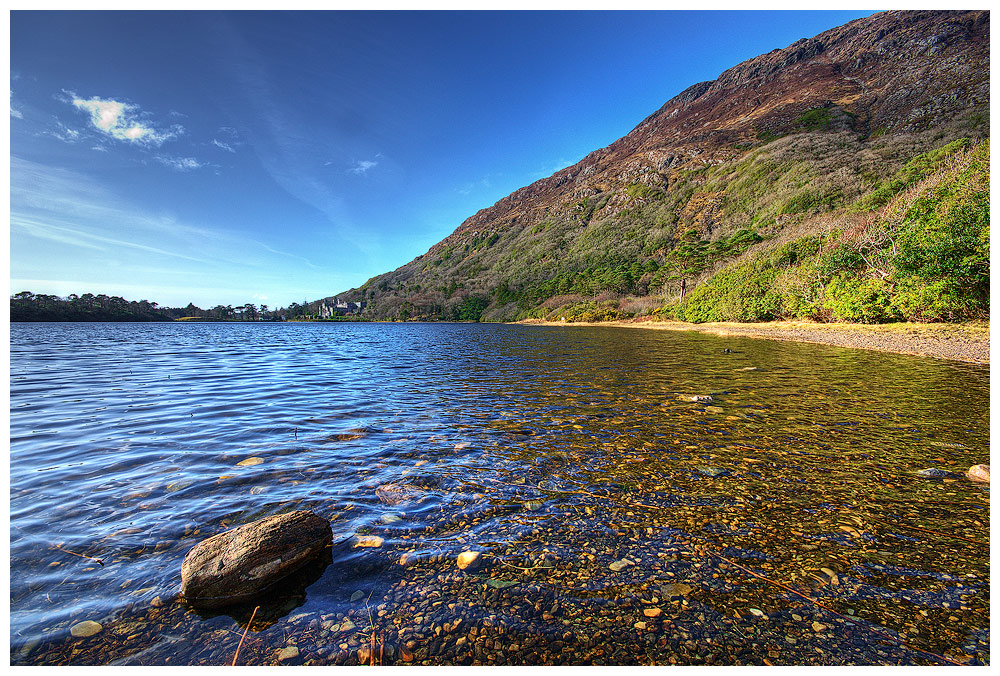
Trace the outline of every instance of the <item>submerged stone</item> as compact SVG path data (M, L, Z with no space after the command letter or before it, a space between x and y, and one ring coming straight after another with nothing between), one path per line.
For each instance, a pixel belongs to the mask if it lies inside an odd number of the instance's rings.
M985 464L978 464L973 466L967 471L966 475L970 480L990 484L990 466Z
M384 543L384 539L380 536L368 535L355 535L352 539L351 544L352 548L377 548L382 547Z
M691 585L684 583L669 583L661 586L661 592L669 598L676 597L684 597L691 593L693 589Z
M97 622L89 620L85 620L72 626L69 633L74 637L80 638L93 636L102 631L103 627Z
M460 569L464 570L477 568L482 562L481 553L477 551L466 551L458 555L457 564Z
M295 646L289 646L284 648L279 651L277 657L278 661L286 661L295 658L299 656L299 649Z
M253 466L258 465L264 463L264 458L254 456L245 459L237 463L237 466Z
M421 491L406 483L395 482L378 486L375 490L376 495L382 503L387 504L392 506L415 500L421 495Z
M263 590L302 567L332 541L332 531L328 521L309 511L296 511L269 517L223 532L199 543L185 555L181 570L183 596L190 604L206 608L216 608L248 601Z
M615 572L619 572L629 566L635 565L634 562L626 558L622 559L614 562L608 565L610 569Z
M928 468L920 470L916 474L919 476L925 478L955 478L959 476L955 473L937 468Z

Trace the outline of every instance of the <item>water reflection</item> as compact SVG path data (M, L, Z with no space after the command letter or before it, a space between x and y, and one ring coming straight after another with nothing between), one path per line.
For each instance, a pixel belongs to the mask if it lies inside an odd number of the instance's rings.
M268 606L240 654L247 664L273 664L292 637L299 655L284 662L357 663L376 645L380 661L446 663L935 663L922 650L962 662L988 660L988 490L960 478L924 479L915 472L931 466L959 473L988 457L988 368L820 346L626 329L424 325L13 325L11 343L11 592L13 663L229 663L249 615L200 618L172 601L185 551L211 533L280 511L309 508L332 521L336 541L360 532L384 538L380 549L336 549L316 583ZM83 619L99 619L108 627L94 638L66 642L69 627ZM484 552L482 569L459 571L454 558L469 547ZM754 577L734 563L789 586L823 607Z

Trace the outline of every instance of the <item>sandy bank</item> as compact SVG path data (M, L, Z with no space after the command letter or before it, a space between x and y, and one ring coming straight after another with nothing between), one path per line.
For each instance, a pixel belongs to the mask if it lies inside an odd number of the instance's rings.
M572 323L529 320L519 323L550 326L612 326L664 330L705 332L725 336L741 336L777 340L788 340L915 355L983 364L989 364L989 322L960 324L932 323L928 324L906 323L871 325L840 323L825 324L803 321L785 321L753 324L743 323L715 323L693 324L673 321L661 322L644 319L639 320L598 323Z

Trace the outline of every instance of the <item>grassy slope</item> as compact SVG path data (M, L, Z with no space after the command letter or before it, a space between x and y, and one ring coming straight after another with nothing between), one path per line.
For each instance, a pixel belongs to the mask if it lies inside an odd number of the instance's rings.
M760 321L791 317L872 322L906 319L921 321L974 319L988 317L988 142L955 141L964 128L953 124L949 130L864 139L849 131L804 131L735 151L733 159L718 164L660 173L650 172L576 202L559 205L542 218L487 233L452 240L410 265L372 280L358 291L371 300L372 318L507 321L536 318L601 321L653 314L688 321ZM683 282L688 295L678 303Z

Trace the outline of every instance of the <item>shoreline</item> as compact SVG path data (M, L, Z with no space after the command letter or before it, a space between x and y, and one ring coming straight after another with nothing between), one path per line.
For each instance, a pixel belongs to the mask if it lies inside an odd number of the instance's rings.
M730 322L695 324L676 321L655 321L645 317L634 320L603 322L555 322L540 320L523 320L515 324L542 326L604 326L679 331L694 331L722 336L732 336L811 343L937 358L984 365L990 365L989 322L956 324L940 323L903 323L879 324L819 323L807 321L778 321L755 324Z

